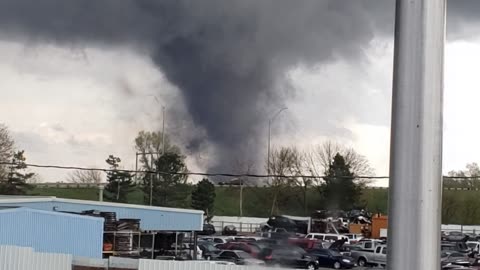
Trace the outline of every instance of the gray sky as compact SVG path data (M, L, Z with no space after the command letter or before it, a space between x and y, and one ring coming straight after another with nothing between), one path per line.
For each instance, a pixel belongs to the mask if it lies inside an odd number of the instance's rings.
M14 26L0 29L0 87L2 94L0 101L0 121L8 125L19 147L26 150L28 160L32 163L106 167L105 159L110 153L123 157L125 168L133 168L135 156L133 146L134 136L141 130L158 130L161 126L161 105L167 106L167 131L188 155L189 168L193 171L227 170L234 154L262 161L266 151L267 120L279 107L289 107L273 122L273 146L294 145L307 149L328 139L333 139L353 147L370 160L378 175L386 175L388 170L392 59L393 51L390 18L382 18L382 14L357 3L348 8L336 1L306 1L306 5L293 7L283 0L276 12L293 17L272 16L268 5L255 8L239 3L235 8L226 6L213 11L202 6L170 7L180 14L188 14L190 19L170 24L164 29L172 32L158 38L146 19L125 30L135 34L124 34L110 21L98 21L106 26L91 33L84 30L93 26L80 20L72 27L65 27L60 14L56 24L40 26L0 12L0 20ZM461 168L468 162L478 161L480 157L476 152L480 130L476 125L477 76L475 72L480 55L479 33L475 23L453 17L449 33L450 37L446 51L444 171ZM39 170L44 182L63 181L65 171ZM453 9L460 15L465 8L461 6ZM381 8L391 14L392 5ZM218 22L226 22L222 29L217 29ZM369 11L379 15L370 20ZM25 15L19 6L16 15ZM135 13L121 14L135 17ZM189 57L184 64L185 53ZM314 7L318 12L309 11Z

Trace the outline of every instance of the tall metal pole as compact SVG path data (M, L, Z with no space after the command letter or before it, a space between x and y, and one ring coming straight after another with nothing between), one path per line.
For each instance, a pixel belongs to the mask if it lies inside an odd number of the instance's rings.
M165 153L165 108L166 107L162 106L162 155L166 154Z
M273 121L282 111L287 110L287 108L285 107L283 108L282 108L274 115L269 119L268 126L268 140L267 157L267 173L269 176L270 172L270 151L271 133L271 124Z
M239 181L240 185L240 195L239 206L240 210L239 215L240 213L240 217L243 217L243 177L241 177L239 178L240 182Z
M150 173L150 206L152 206L153 200L153 173ZM154 167L154 157L152 152L151 155L151 166L150 166L152 171L154 170L153 165Z
M443 56L444 52L446 0L396 0L395 42L391 142L390 180L389 188L388 268L394 270L411 270L440 269L441 190L443 103Z
M271 131L271 119L269 119L268 126L268 138L267 155L267 175L270 175L270 149ZM269 181L269 176L268 179Z

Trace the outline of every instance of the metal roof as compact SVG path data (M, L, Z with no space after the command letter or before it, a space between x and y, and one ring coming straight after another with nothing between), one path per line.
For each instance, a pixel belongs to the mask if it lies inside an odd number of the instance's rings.
M102 223L104 222L104 218L91 216L73 214L61 212L48 211L35 209L24 207L17 207L13 206L11 207L0 207L0 214L5 213L18 212L22 212L37 213L45 215L56 216L68 217L72 218L89 219L99 221Z
M115 212L118 219L125 218L130 218L141 219L141 228L145 230L170 231L201 231L203 228L203 211L187 209L182 209L162 207L117 203L82 200L64 199L53 197L0 197L0 207L5 206L15 206L57 212L69 212L78 213L89 210L97 210L103 212Z
M52 196L10 196L2 195L0 198L0 203L4 204L7 203L23 203L46 202L57 202L70 203L85 204L103 206L108 206L139 209L153 210L157 210L171 212L184 213L201 214L205 213L203 211L190 209L173 208L165 207L151 206L132 204L121 203L107 202L93 201L85 200L69 199L59 198Z

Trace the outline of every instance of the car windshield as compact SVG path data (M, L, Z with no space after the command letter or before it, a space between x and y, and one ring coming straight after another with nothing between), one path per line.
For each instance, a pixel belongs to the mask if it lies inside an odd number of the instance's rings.
M297 253L302 254L302 255L306 253L307 252L303 249L297 246L289 246L288 249L289 249L296 252Z
M478 243L467 243L467 246L470 248L476 248L477 244Z
M203 244L204 247L207 251L212 252L218 251L219 249L214 246L215 245L207 244Z

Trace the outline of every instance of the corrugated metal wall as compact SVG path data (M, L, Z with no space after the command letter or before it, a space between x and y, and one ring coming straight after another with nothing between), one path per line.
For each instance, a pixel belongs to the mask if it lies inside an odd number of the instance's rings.
M72 270L72 257L71 255L47 253L37 253L31 248L27 248L8 246L0 246L0 269L5 270L33 270L31 269L40 270Z
M194 213L158 210L151 208L135 208L118 206L102 205L87 201L83 201L75 200L75 202L48 201L32 202L11 202L12 200L7 200L7 202L0 200L0 206L4 205L13 206L20 206L49 211L61 211L78 212L95 209L100 211L117 212L117 218L132 218L141 219L141 227L145 230L183 231L201 231L203 228L203 215L198 213Z
M79 216L68 214L58 213L22 208L17 209L3 210L0 211L0 245L9 245L31 247L40 252L49 252L96 258L101 258L102 254L103 240L103 219L99 218Z
M286 269L268 267L250 266L227 265L217 264L212 263L214 262L200 261L171 261L149 260L144 260L139 260L139 265L138 270L175 270L282 270Z
M118 269L153 270L247 270L280 270L282 269L274 268L230 265L218 264L212 261L177 261L141 260L112 257L109 259L100 259L74 258L70 255L58 254L52 254L35 252L32 248L26 248L10 246L0 246L0 270L61 270L84 269Z

